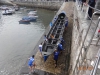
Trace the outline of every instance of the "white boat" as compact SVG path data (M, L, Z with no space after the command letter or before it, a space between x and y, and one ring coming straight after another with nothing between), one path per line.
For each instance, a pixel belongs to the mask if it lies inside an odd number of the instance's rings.
M0 9L3 10L7 10L8 8L9 7L5 7L1 6Z
M29 12L28 15L36 15L36 13L34 12Z
M37 16L35 11L30 11L28 14L28 16L32 18L36 18L37 20L38 16Z
M34 18L36 18L37 20L38 16L36 15L29 15L29 17Z
M2 15L12 15L12 12L8 11L9 10L4 10L3 12L2 10Z
M9 8L9 10L7 11L14 13L15 13L15 9Z
M38 11L34 10L33 11L29 11L35 13Z

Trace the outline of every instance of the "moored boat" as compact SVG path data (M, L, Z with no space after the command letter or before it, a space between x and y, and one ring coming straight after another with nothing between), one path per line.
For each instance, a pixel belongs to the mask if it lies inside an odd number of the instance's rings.
M36 19L39 17L36 15L29 15L29 17Z
M14 7L15 11L18 11L19 9L19 8L16 4Z
M28 20L21 20L20 19L19 24L30 24L30 21Z
M34 12L29 12L28 15L36 15L36 13Z
M29 17L30 21L31 22L35 22L36 20L36 18L34 17Z
M8 11L12 13L15 13L15 9L11 8L10 7Z
M1 6L0 9L3 10L8 10L8 7L6 6Z
M37 18L33 17L26 16L21 19L24 20L25 19L30 21L31 22L36 21L36 19Z
M12 15L12 12L11 12L7 10L3 11L2 10L2 15Z
M23 17L22 20L19 21L19 24L30 24L30 19L26 17Z
M34 11L30 11L28 14L29 17L35 19L39 18L38 17Z

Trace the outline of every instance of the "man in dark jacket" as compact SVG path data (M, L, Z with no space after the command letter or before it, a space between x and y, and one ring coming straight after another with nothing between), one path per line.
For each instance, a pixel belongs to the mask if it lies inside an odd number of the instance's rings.
M95 10L89 7L88 11L88 15L90 19L91 18L94 11ZM89 0L89 3L88 1L89 6L93 7L94 9L96 2L95 4L95 0Z
M55 66L56 69L57 65L57 64L59 52L58 53L57 49L55 49L54 54Z

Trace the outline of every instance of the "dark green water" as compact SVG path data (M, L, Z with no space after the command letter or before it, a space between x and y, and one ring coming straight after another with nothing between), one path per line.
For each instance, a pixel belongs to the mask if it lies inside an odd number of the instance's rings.
M18 21L21 20L22 17L27 15L27 9L25 9L23 10L17 11L16 13L10 16L3 16L2 14L0 21L0 75L18 75L19 71L23 65L26 61L29 55L32 51L40 38L43 34L47 26L48 26L54 15L54 11L52 11L41 9L36 9L37 11L37 15L39 16L37 20L37 22L30 22L32 23L27 25L21 24L20 25ZM20 13L21 11L22 13L22 14Z

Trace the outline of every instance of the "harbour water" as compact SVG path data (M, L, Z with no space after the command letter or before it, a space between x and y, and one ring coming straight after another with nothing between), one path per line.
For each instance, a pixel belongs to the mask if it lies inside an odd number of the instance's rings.
M29 55L33 50L38 41L43 34L46 28L49 24L53 17L55 12L53 11L46 10L42 9L36 9L37 11L37 15L39 16L36 22L31 22L31 24L26 24L28 25L23 24L19 24L19 22L17 21L21 20L22 17L27 15L29 8L25 9L23 9L19 11L16 11L16 13L10 16L2 15L0 19L0 75L18 75L21 68L25 63L28 58Z

